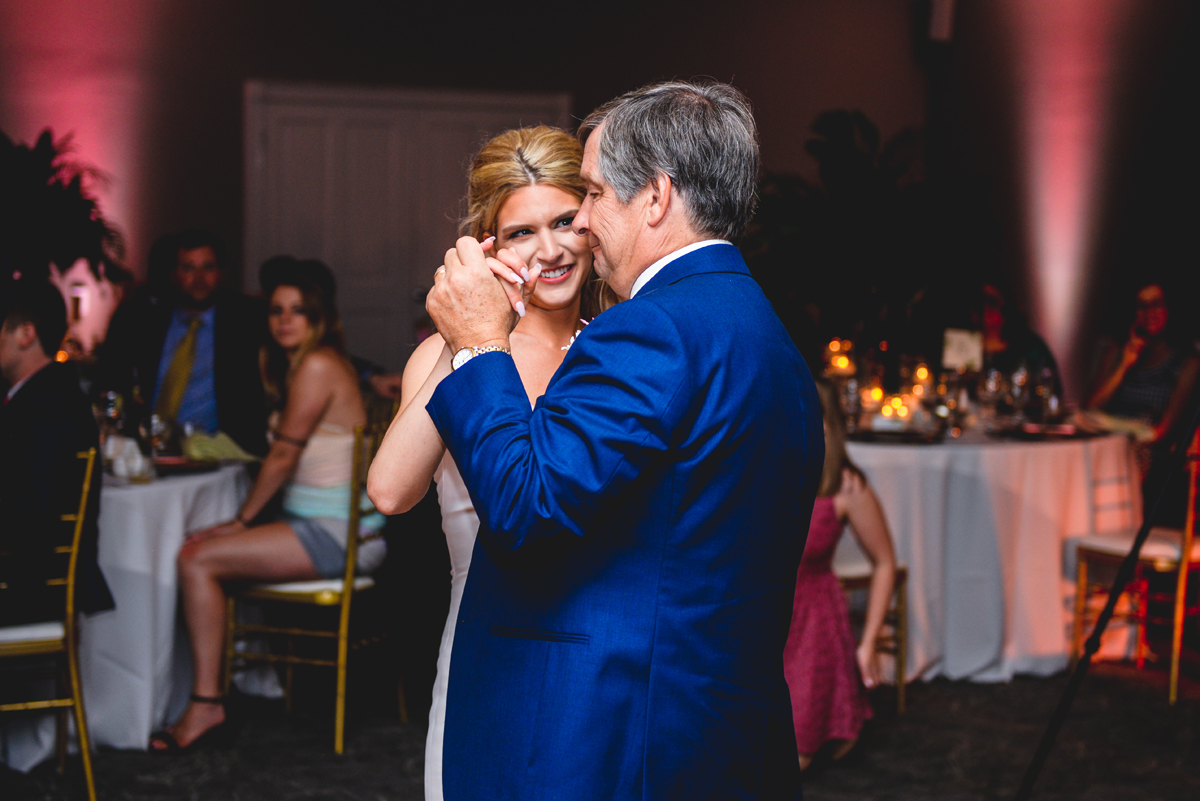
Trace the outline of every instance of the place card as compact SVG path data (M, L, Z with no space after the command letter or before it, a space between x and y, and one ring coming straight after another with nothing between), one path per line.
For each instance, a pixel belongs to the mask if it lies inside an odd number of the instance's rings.
M981 370L983 363L983 332L949 328L945 330L942 362L945 368L960 371Z

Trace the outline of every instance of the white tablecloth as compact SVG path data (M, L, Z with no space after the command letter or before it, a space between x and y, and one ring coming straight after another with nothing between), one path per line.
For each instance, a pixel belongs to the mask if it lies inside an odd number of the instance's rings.
M888 517L899 561L908 567L909 676L967 678L983 681L1006 681L1016 673L1050 674L1067 666L1069 643L1064 595L1073 589L1064 583L1064 544L1072 538L1097 531L1141 524L1140 486L1131 448L1125 437L1111 436L1097 439L1056 442L957 441L936 445L849 443L849 457L864 470Z
M177 586L175 560L186 533L232 518L249 489L249 478L241 466L227 466L217 471L159 479L147 485L103 486L99 524L99 562L116 602L116 610L82 618L80 629L80 662L88 726L94 745L145 749L150 733L183 712L190 691L192 670L186 636L176 628ZM6 760L14 769L27 770L52 753L54 740L53 717L16 719L5 726Z

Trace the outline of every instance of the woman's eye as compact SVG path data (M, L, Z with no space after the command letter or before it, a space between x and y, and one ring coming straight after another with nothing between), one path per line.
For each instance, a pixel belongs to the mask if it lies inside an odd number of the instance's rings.
M519 237L526 236L532 234L532 230L527 228L525 229L520 229L511 233L509 236L509 239L514 239Z
M562 228L564 227L569 228L573 222L574 216L562 218L556 223L556 227Z
M278 316L282 315L283 311L282 307L271 306L268 311L269 316Z

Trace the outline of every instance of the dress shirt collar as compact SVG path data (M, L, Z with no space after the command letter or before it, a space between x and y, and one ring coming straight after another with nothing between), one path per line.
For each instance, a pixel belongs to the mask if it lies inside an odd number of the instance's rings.
M641 273L635 281L630 293L630 298L634 297L653 277L671 262L703 247L719 244L731 244L730 242L720 239L710 239L687 245L661 258Z
M31 378L50 364L50 362L42 367L26 376L11 387L7 392L5 400L6 403L12 399L15 395Z

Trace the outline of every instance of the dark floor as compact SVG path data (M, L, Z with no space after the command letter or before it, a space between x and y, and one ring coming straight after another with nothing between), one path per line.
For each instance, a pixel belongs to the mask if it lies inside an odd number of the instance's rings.
M284 801L288 799L422 799L423 724L400 725L383 682L358 683L349 721L346 752L341 758L332 754L332 732L326 708L311 704L288 715L276 704L243 700L237 707L244 720L232 746L172 758L131 751L100 750L94 762L99 799L237 799L241 801ZM1011 798L1066 680L1059 676L1046 679L1022 678L1007 684L986 685L943 681L911 685L908 714L896 717L888 688L874 698L878 714L851 755L836 764L816 764L805 780L807 801L840 801L844 799L945 799L949 801ZM1102 664L1092 669L1037 787L1035 799L1141 799L1200 799L1200 666L1194 658L1188 663L1182 698L1174 708L1167 705L1164 671L1153 667L1140 672L1129 666ZM73 761L64 779L47 763L26 776L0 770L0 800L80 798L78 761ZM323 696L322 687L309 686L309 696Z

